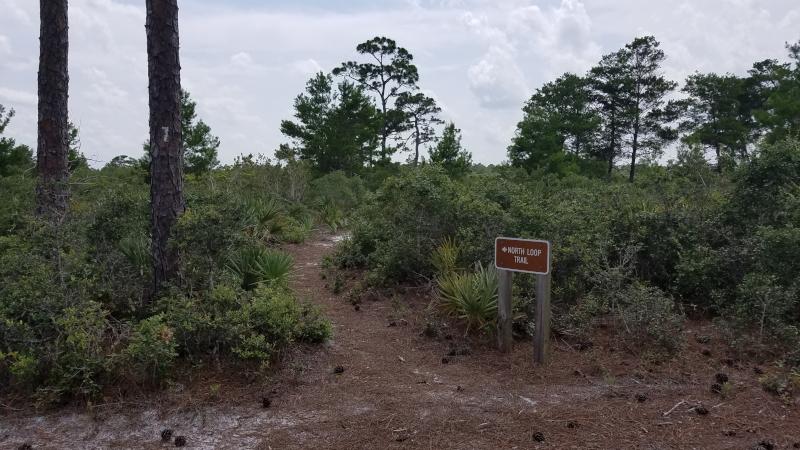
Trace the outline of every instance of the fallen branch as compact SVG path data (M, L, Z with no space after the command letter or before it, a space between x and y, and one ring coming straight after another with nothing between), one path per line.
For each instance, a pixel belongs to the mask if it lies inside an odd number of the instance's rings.
M664 417L666 417L670 414L676 409L680 406L686 403L686 400L682 400L676 404L668 411L664 413L663 414Z

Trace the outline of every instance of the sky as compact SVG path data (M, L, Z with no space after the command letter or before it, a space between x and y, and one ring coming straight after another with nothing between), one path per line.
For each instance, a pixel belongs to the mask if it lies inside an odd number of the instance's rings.
M230 164L238 154L270 155L286 139L279 131L280 120L291 118L293 101L316 71L330 71L344 61L358 58L355 45L375 36L389 36L412 53L420 74L419 87L443 108L442 117L462 129L463 143L478 163L502 162L525 101L541 85L565 72L584 73L604 54L615 51L637 36L654 35L667 53L664 75L680 83L694 71L744 74L754 61L770 58L785 59L784 43L800 40L800 0L354 0L180 0L181 83L198 103L198 114L221 139L220 161ZM142 156L142 143L148 138L147 67L144 0L69 0L70 49L70 120L79 127L83 152L94 166L101 166L117 155ZM0 0L0 103L17 111L5 134L36 148L36 84L38 64L38 2L33 0Z

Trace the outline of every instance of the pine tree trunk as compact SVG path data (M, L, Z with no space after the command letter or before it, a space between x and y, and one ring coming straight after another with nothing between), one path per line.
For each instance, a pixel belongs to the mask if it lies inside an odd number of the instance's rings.
M387 101L382 92L381 97L381 108L382 114L381 121L382 119L381 128L381 151L380 158L381 162L384 162L386 158L387 148L386 144L388 135L387 112Z
M606 156L608 159L608 171L607 175L609 180L611 179L611 174L614 170L614 157L616 154L616 148L617 126L616 115L612 109L611 114L611 123L609 124L611 135L609 141L608 153Z
M40 0L40 53L38 79L38 117L37 166L38 181L36 190L37 214L59 221L66 212L69 193L68 186L68 45L68 0Z
M151 253L153 269L153 295L157 294L162 285L174 277L177 271L177 255L175 249L169 246L170 234L173 226L185 208L183 196L183 162L180 101L181 92L180 81L178 18L177 0L146 0L147 16L146 20L149 86L150 167L151 215Z
M606 155L608 164L607 169L607 176L609 180L611 179L613 170L614 162L614 157L616 153L615 149L616 145L616 126L614 122L614 115L612 114L611 132L610 141L610 145Z
M718 142L716 143L715 144L715 150L717 162L717 166L716 169L718 173L722 173L721 155L721 151L719 142Z
M414 164L415 168L418 165L419 155L420 140L419 121L415 119L415 153Z
M631 159L629 175L629 182L632 183L634 182L637 151L637 135L638 134L634 133L634 139L632 147L631 155Z
M631 156L631 162L629 176L629 182L634 183L636 161L638 146L639 123L638 114L637 110L637 117L634 124L633 137Z

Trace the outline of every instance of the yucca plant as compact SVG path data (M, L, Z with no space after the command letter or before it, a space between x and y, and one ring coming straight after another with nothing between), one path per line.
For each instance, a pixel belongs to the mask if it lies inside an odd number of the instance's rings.
M273 281L281 282L285 282L291 270L293 262L291 256L285 253L275 250L266 249L255 246L250 246L242 249L230 257L228 263L227 267L233 272L241 278L241 285L243 289L250 290L256 287L261 283Z
M459 271L458 260L460 252L460 247L452 238L447 237L435 248L431 260L437 274L444 275Z
M468 333L471 329L486 330L490 329L496 320L497 312L497 295L498 283L496 271L492 268L486 268L478 264L474 273L465 273L451 272L441 276L437 279L440 302L445 311L465 321Z

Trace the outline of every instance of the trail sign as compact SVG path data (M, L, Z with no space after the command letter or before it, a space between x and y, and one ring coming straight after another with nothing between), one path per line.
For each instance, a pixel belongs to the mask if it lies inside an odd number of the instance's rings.
M513 272L531 273L536 274L536 314L534 344L534 364L542 364L546 362L549 354L551 270L550 264L551 254L549 241L498 237L495 241L495 265L499 272L498 281L498 344L501 351L510 352L512 344L512 313L511 302Z
M495 242L495 264L496 268L506 270L544 275L550 273L550 245L549 241L498 237Z

